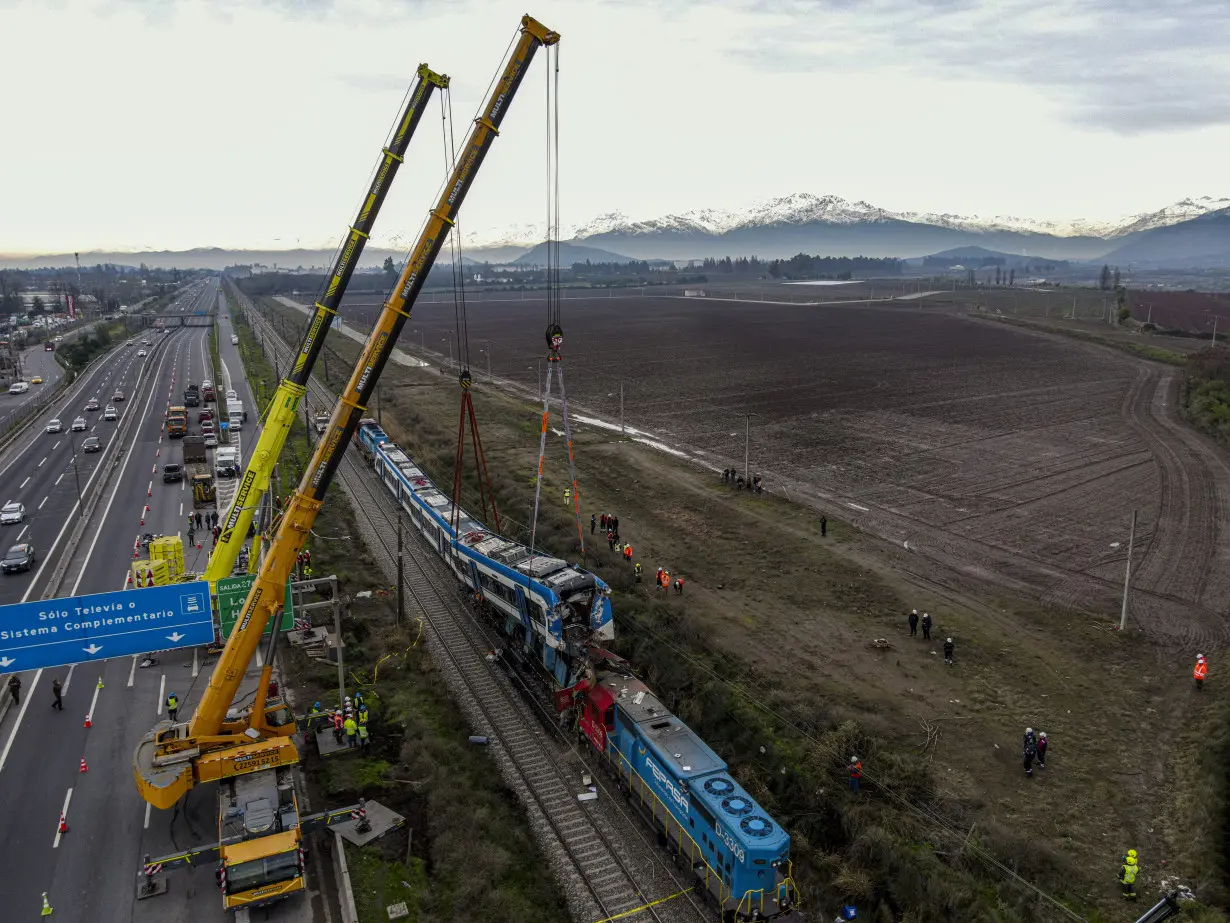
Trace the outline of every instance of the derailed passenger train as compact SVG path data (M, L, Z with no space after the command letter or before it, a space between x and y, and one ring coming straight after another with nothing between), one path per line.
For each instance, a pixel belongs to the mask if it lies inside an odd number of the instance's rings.
M513 643L532 651L553 685L557 709L576 709L578 731L682 867L690 871L703 893L717 904L725 921L798 920L799 897L791 875L790 838L731 776L726 763L683 722L674 716L640 680L624 673L593 670L595 660L616 659L601 647L615 637L609 587L592 573L494 534L464 510L458 510L456 530L452 525L453 505L404 451L395 445L374 419L361 420L355 439L381 481L461 583L503 618L503 630Z
M701 888L721 909L724 920L798 919L798 894L791 875L790 838L731 776L726 763L681 720L670 712L644 683L628 674L601 672L582 681L570 693L579 711L578 732L599 754L604 767L617 779L621 789L666 845L680 867L691 871Z
M609 586L595 575L565 561L496 535L463 509L458 511L454 528L452 498L437 488L409 456L392 442L375 420L363 418L354 437L366 459L413 523L462 582L504 618L504 634L531 651L559 688L574 685L584 674L589 645L612 641L614 632Z

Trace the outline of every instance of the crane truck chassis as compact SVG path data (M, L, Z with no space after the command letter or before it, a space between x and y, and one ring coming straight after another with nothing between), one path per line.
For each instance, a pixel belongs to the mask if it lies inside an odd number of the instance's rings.
M163 720L144 736L133 754L134 779L143 799L153 806L168 809L199 782L221 782L219 817L227 811L229 781L251 773L289 786L289 796L284 803L280 789L276 809L245 805L245 816L254 807L269 820L242 824L245 839L228 845L220 834L218 849L224 908L233 910L284 897L304 889L303 874L289 875L291 842L301 864L302 822L299 817L293 766L298 762L294 716L280 699L267 699L272 660L280 632L276 618L252 706L234 718L228 714L269 620L284 604L285 583L323 501L323 497L430 268L441 251L457 213L538 47L557 44L559 35L526 15L506 64L468 138L442 194L406 262L297 489L282 516L236 624L212 672L208 686L191 720L184 725ZM329 311L320 304L288 380L283 381L269 406L265 434L291 426L303 395L310 368L322 345ZM233 507L247 514L228 517L227 529L240 536L250 521L252 502L268 489L268 476L287 434L274 432L266 446L258 444ZM234 893L226 882L238 871L245 889ZM247 873L259 861L262 874L249 877ZM365 235L352 230L351 242ZM420 87L426 79L420 68Z

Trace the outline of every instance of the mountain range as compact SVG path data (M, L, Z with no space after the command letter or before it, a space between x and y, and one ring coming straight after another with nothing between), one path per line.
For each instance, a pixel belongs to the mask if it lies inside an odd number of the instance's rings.
M916 258L968 246L1055 260L1108 262L1140 268L1230 268L1230 198L1188 198L1155 211L1128 216L1115 221L1046 221L1008 216L979 217L940 213L899 212L834 196L800 193L761 202L741 210L702 209L650 219L635 219L613 212L563 230L560 255L564 264L581 261L606 262L633 259L685 260L729 256L788 257L801 252L812 255ZM199 248L185 251L81 252L82 262L188 268L221 269L229 265L256 263L288 269L328 266L332 249L254 250ZM465 260L530 266L544 263L543 227L524 224L502 229L466 230ZM0 268L70 266L72 254L50 254L41 256L0 256ZM390 256L399 267L406 252L373 246L366 248L360 265L371 269Z
M1230 260L1230 198L1192 197L1157 210L1112 221L1046 221L1008 216L966 216L944 213L895 212L862 201L852 202L836 196L802 193L766 200L741 210L704 209L639 220L614 212L566 229L561 236L568 243L600 249L638 259L685 259L754 254L764 258L787 257L800 252L824 256L863 256L914 258L960 247L976 246L1008 253L1024 253L1045 258L1187 265L1221 265ZM525 247L542 238L542 228L524 225L506 231L468 234L467 253L479 260L500 250L500 260L510 248Z

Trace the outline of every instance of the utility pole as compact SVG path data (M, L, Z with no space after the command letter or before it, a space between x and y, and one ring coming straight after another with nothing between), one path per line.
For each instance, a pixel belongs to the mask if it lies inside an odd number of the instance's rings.
M1213 331L1212 340L1212 346L1216 346L1216 339L1219 316L1215 315Z
M1134 536L1137 518L1137 510L1133 510L1132 516L1126 567L1125 572L1123 596L1119 629L1121 631L1125 630L1129 606L1129 595L1130 589L1132 556L1134 547Z
M624 382L622 378L620 381L620 422L621 434L626 436L626 431L624 421Z
M396 625L399 629L404 623L404 600L403 579L404 573L402 517L399 507L397 523L397 618Z

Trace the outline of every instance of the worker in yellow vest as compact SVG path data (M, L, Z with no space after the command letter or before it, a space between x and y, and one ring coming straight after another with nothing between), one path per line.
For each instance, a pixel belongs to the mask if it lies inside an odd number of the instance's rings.
M1135 850L1130 850L1124 858L1119 877L1122 887L1122 895L1125 900L1134 900L1138 897L1135 888L1135 883L1139 870L1138 863Z

